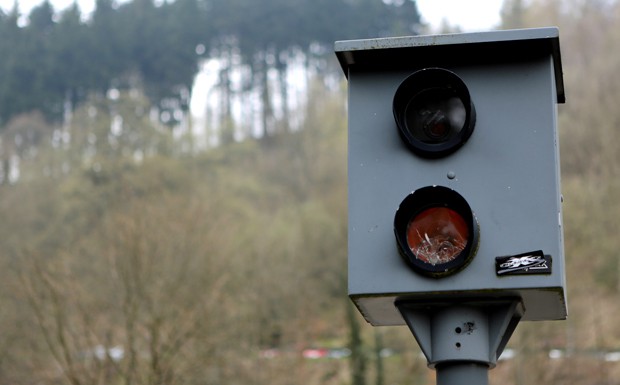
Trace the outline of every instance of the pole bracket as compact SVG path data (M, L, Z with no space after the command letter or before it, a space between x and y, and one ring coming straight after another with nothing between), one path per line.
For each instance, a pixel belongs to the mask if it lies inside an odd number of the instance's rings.
M395 303L417 341L428 362L430 368L453 366L455 364L469 364L484 365L489 369L495 367L498 359L525 311L522 302L519 298L508 298L506 299L490 299L454 300L427 302L410 299L399 300Z

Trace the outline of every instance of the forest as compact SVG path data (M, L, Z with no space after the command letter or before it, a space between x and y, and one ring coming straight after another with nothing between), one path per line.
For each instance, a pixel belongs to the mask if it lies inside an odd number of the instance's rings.
M117 3L113 0L97 0L94 12L85 20L77 3L67 9L56 11L48 0L44 0L40 5L32 9L23 28L20 23L19 1L7 15L0 12L0 49L3 53L0 60L0 125L21 113L37 110L53 123L63 120L68 109L75 109L93 94L104 94L111 89L140 89L158 109L187 111L194 78L202 60L209 57L228 58L234 55L250 68L250 75L243 86L247 88L260 88L264 98L268 98L267 75L271 68L280 74L285 72L290 56L299 52L307 54L330 50L334 40L340 39L412 33L420 19L413 1L385 2L370 0L345 1L273 0L262 3L248 0L178 0L157 4L152 0L134 0Z
M23 20L17 8L0 16L0 273L0 384L229 384L434 385L434 378L407 327L370 327L347 299L346 81L333 55L333 41L342 39L458 31L447 24L442 31L430 31L421 21L414 1L344 0L179 0L162 2L97 0L94 14L84 18L77 6L57 11L45 0ZM568 292L568 321L520 323L508 346L509 352L490 373L490 384L617 384L620 377L620 305L620 260L617 255L620 208L620 152L618 148L620 69L620 2L615 0L504 0L499 29L559 26L567 103L558 106ZM215 76L216 108L204 106L210 118L198 123L188 111L195 78L205 61L219 62ZM304 98L295 100L288 79L293 65L303 68ZM205 131L215 139L205 145Z

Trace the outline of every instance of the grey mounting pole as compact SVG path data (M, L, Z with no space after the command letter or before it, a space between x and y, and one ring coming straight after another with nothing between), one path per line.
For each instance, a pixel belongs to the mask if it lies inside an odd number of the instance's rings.
M427 359L429 367L436 369L437 385L488 385L488 370L495 366L500 355L522 316L524 310L520 299L494 300L489 298L480 300L464 301L422 302L413 300L400 300L396 305L410 328Z

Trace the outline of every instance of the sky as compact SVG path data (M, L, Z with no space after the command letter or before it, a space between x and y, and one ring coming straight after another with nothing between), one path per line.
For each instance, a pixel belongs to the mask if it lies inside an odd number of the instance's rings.
M463 31L480 31L492 29L500 23L500 11L503 0L416 0L417 6L423 20L432 26L433 29L437 29L441 24L444 19L451 25L459 25Z
M424 21L431 25L432 29L438 29L444 19L451 25L459 25L463 31L475 31L488 30L499 24L500 16L499 16L502 0L416 0L418 8ZM33 7L38 5L44 0L18 0L20 12L27 15ZM95 0L77 0L83 14L89 14L94 8ZM75 0L50 0L56 10L64 10L72 4ZM0 0L0 8L6 12L12 8L15 0Z

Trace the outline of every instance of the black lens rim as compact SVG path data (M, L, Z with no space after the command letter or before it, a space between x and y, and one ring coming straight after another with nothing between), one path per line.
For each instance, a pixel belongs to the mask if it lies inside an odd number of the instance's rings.
M404 260L415 272L428 277L439 278L451 275L463 269L471 262L477 251L479 243L479 227L476 218L467 201L458 192L443 186L428 186L417 190L405 197L395 214L394 221L394 231L399 253ZM446 263L433 265L418 259L409 246L407 239L407 231L410 220L425 210L434 207L444 207L455 211L461 216L467 225L469 234L466 246L456 258Z
M401 82L394 95L393 102L393 115L402 140L412 151L420 156L428 158L437 158L446 156L452 153L462 146L470 137L474 130L476 119L476 112L468 88L461 78L453 72L442 68L424 68L413 73ZM466 115L465 121L461 130L449 140L439 143L428 143L416 138L408 128L406 116L407 107L412 99L421 93L433 89L447 89L454 93L461 101L465 107Z

